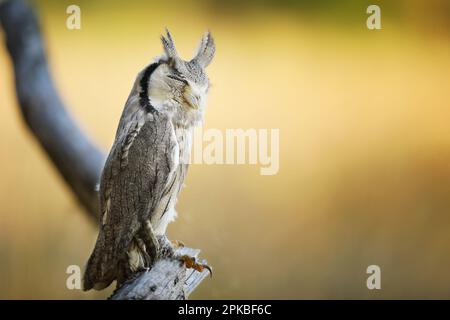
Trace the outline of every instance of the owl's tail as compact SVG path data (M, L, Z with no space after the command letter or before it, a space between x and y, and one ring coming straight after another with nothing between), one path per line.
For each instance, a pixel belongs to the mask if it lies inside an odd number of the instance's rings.
M87 291L91 289L101 290L107 287L116 279L119 286L130 277L131 274L139 270L146 268L150 265L150 258L147 252L145 252L145 246L139 245L139 241L137 239L133 239L126 253L120 257L119 257L111 251L113 246L105 246L106 240L103 232L100 232L96 245L86 265L83 281L83 290Z
M117 259L111 254L105 251L105 242L103 233L100 232L94 249L87 262L83 279L83 290L86 291L92 289L101 290L109 286L117 278L118 266Z

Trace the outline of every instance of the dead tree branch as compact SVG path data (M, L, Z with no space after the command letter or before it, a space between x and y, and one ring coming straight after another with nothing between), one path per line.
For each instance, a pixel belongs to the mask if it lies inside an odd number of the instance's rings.
M77 125L66 109L53 83L49 70L37 19L32 9L22 1L5 1L0 6L0 21L4 31L7 48L11 57L14 69L17 97L21 113L26 124L52 161L64 179L91 217L98 221L99 203L95 186L99 180L105 157L102 151L96 147Z
M156 262L154 266L147 272L143 272L138 275L131 281L124 283L123 286L114 292L110 299L115 300L181 300L186 298L210 273L206 270L200 273L192 269L187 269L177 260L162 259ZM188 248L181 248L176 253L180 255L187 255L197 257L200 250ZM205 260L200 263L206 264Z
M9 1L0 1L0 23L3 29L7 48L11 58L14 70L16 91L19 107L25 123L33 135L40 144L90 217L97 222L99 214L99 201L95 187L99 180L104 163L105 155L79 127L68 112L57 91L51 77L48 66L46 56L37 18L31 7L21 0L11 0ZM156 262L155 266L148 272L139 275L116 291L111 299L175 299L186 298L200 283L206 277L207 272L200 273L188 270L176 260L162 260ZM185 248L191 255L198 256L199 250Z

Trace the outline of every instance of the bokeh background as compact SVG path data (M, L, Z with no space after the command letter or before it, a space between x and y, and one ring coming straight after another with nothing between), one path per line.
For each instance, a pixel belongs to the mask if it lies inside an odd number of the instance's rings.
M106 150L110 147L122 109L136 74L155 56L162 53L159 36L168 25L183 57L190 57L204 31L210 28L216 40L217 54L208 72L213 84L204 128L280 128L280 170L276 176L261 176L256 165L192 165L178 205L179 219L169 227L169 236L199 249L215 270L214 278L203 283L191 298L203 298L450 298L450 2L443 0L364 1L197 1L55 1L33 1L40 16L53 75L61 94L82 127ZM111 291L86 293L66 289L66 266L74 264L83 266L95 241L97 231L21 121L15 96L10 60L3 45L0 55L0 298L63 299L105 298ZM372 264L380 265L382 272L382 290L369 291L366 287L366 267ZM75 3L81 7L82 30L72 31L65 28L67 6ZM366 7L377 3L381 8L382 30L371 31L366 28Z

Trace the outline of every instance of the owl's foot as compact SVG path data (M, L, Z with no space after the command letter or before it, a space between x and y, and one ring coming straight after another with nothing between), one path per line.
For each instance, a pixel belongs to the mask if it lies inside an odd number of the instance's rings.
M205 264L201 264L196 262L196 258L188 255L183 255L177 258L185 264L186 268L190 269L191 268L199 272L203 272L205 269L209 271L210 275L211 278L212 276L212 268L209 266Z
M141 228L139 233L141 238L144 245L144 247L140 246L142 248L144 248L144 252L146 252L149 257L152 264L159 258L160 252L161 251L160 244L157 239L151 224L150 221L147 220L143 226Z

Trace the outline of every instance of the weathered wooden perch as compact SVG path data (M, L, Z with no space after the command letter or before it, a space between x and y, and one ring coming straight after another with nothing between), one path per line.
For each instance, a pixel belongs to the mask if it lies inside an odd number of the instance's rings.
M187 269L182 265L180 261L173 259L164 259L156 262L154 266L147 272L143 272L138 275L131 281L126 282L118 289L114 292L110 299L115 300L128 300L132 299L147 300L179 300L184 299L195 290L202 280L209 276L209 271L205 270L201 273L191 269ZM186 255L197 257L201 250L188 248L181 248L176 252L181 255ZM206 264L205 259L201 263Z
M7 48L12 60L15 76L16 93L21 113L28 128L43 148L90 218L97 223L99 219L99 206L98 195L95 187L99 180L105 159L105 153L93 143L89 137L81 130L68 112L57 91L51 77L48 66L43 43L37 19L31 7L21 0L0 1L0 22L4 32ZM178 260L159 260L150 271L141 274L126 283L114 293L111 299L183 299L193 292L203 279L208 276L208 270L201 273L193 270L187 270ZM183 248L184 253L197 256L200 250Z

